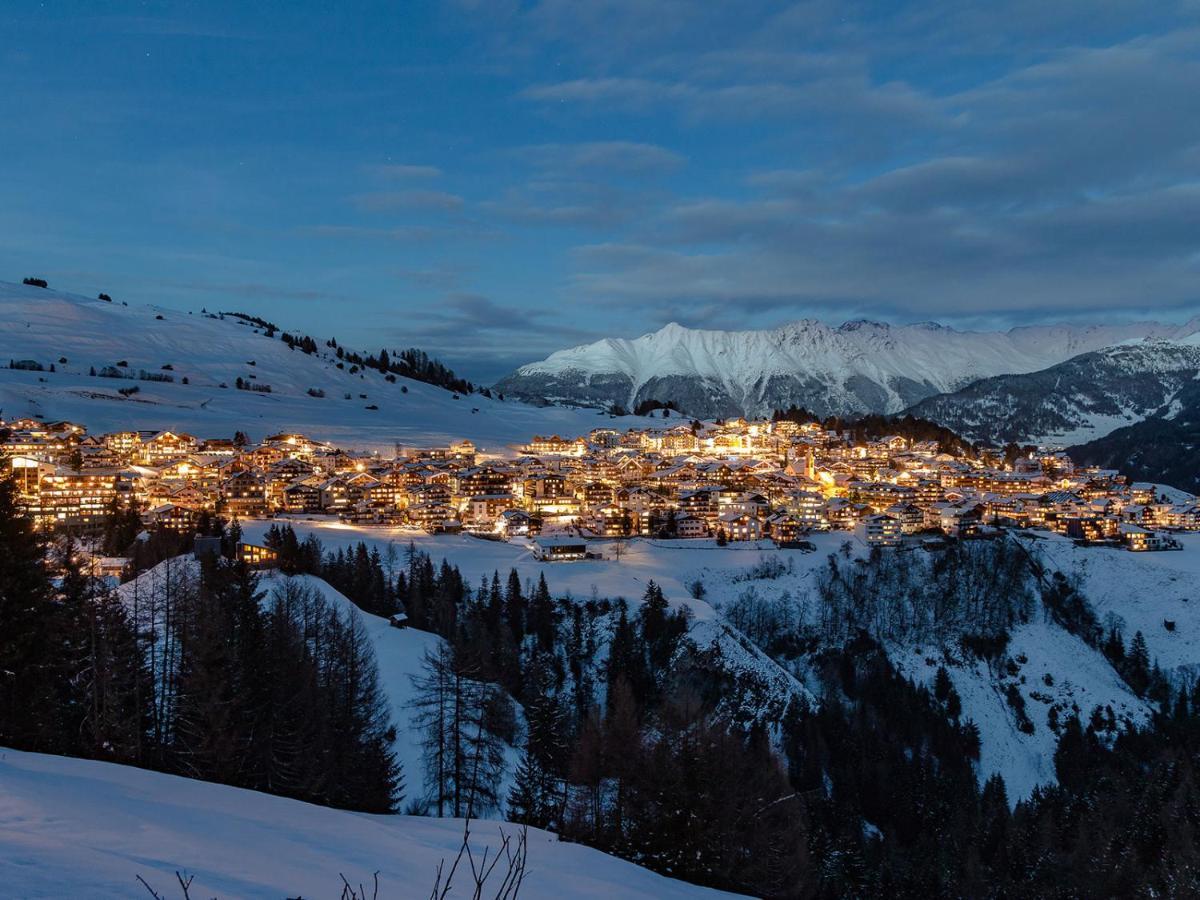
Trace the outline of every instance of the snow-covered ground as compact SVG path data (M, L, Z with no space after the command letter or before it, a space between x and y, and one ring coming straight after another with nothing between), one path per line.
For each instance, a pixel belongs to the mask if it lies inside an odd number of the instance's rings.
M1194 679L1200 672L1200 534L1174 535L1185 546L1182 551L1134 553L1108 548L1077 547L1072 542L1055 536L1036 542L1036 550L1056 568L1066 573L1079 575L1083 591L1103 621L1109 615L1120 618L1127 643L1138 630L1144 634L1151 657L1172 677L1186 676Z
M695 618L691 636L702 647L718 641L730 668L752 671L778 691L811 697L800 684L805 671L788 672L726 628L721 612L749 589L768 601L788 604L807 623L816 621L816 576L828 557L850 541L852 554L864 553L862 545L843 532L813 535L814 552L780 550L771 545L734 544L720 549L711 541L628 541L619 560L613 558L612 542L594 542L607 559L548 564L535 559L525 544L486 541L466 536L432 536L408 529L348 526L331 520L292 520L300 536L315 534L330 551L364 541L386 554L390 546L400 562L408 544L458 566L469 584L476 585L481 577L515 568L526 582L544 573L554 595L624 597L636 605L651 578L660 584L672 605L687 604ZM1015 676L963 657L957 646L888 646L889 655L903 672L920 683L931 683L938 665L946 664L963 704L963 717L976 721L982 733L980 779L1000 771L1014 801L1027 796L1037 784L1054 781L1053 754L1057 738L1047 722L1051 705L1064 718L1077 708L1085 719L1095 707L1111 707L1117 719L1144 722L1148 707L1128 689L1100 654L1038 613L1029 624L1014 629L1007 654L1019 664ZM1084 592L1102 617L1110 611L1124 620L1127 639L1142 629L1152 654L1167 670L1196 671L1200 660L1200 536L1184 536L1184 551L1136 554L1125 551L1081 547L1051 534L1033 545L1052 567L1081 574ZM391 628L382 620L364 615L398 725L408 722L407 696L424 647L436 637ZM396 750L405 763L411 789L420 783L421 771L415 734L399 737ZM1035 733L1021 733L1004 693L1010 683L1021 692ZM251 519L242 523L247 539L260 538L272 522ZM754 577L763 560L778 560L780 569L770 577ZM691 598L688 587L697 580L705 586L704 600ZM314 579L335 603L350 603L335 591ZM1175 621L1175 631L1166 631L1163 619Z
M259 793L111 764L0 749L0 895L23 900L58 900L66 897L111 900L149 896L135 878L139 875L166 897L177 897L176 870L195 875L190 896L274 900L286 897L338 897L342 889L341 875L371 892L373 873L378 872L380 898L428 897L439 861L455 856L464 831L461 820L368 815L335 810ZM584 846L558 842L552 833L529 831L528 872L520 896L526 900L566 900L570 898L629 898L633 900L668 900L733 896L671 880ZM482 820L473 824L473 850L498 846L499 829L515 833L512 825ZM457 898L472 896L461 873L450 896Z
M230 316L221 319L152 306L128 306L0 281L0 367L19 360L34 360L47 370L40 372L0 368L0 414L8 418L43 416L46 420L69 419L96 433L122 429L181 430L203 437L231 436L238 429L256 440L278 431L296 431L349 448L373 449L391 454L396 443L431 447L465 437L497 453L538 433L577 436L599 426L629 427L649 421L634 417L614 419L597 412L492 400L477 394L455 397L450 391L401 377L389 384L379 372L338 370L333 352L322 344L319 355L307 355ZM135 376L139 371L174 376L174 383L92 377L89 372L124 362ZM270 394L235 389L237 378L272 388ZM125 399L117 390L137 386L138 392ZM323 398L308 395L309 388L325 392ZM360 348L375 354L381 348Z
M1011 803L1028 797L1037 785L1056 783L1053 758L1059 736L1049 725L1049 709L1054 706L1063 721L1075 711L1085 721L1095 707L1111 706L1116 719L1145 725L1150 709L1128 689L1101 654L1038 614L1031 622L1013 629L1006 653L1019 665L1016 675L991 670L983 661L967 659L952 650L948 660L942 647L889 647L889 655L900 671L917 682L932 687L938 665L944 664L962 703L962 718L972 720L980 727L981 747L979 768L981 781L997 771L1004 778ZM1004 694L1009 684L1015 685L1025 699L1026 712L1035 729L1031 735L1019 730L1016 716Z
M498 571L503 576L514 567L524 580L535 580L544 573L552 593L586 599L592 595L638 601L644 593L649 580L656 581L672 603L689 605L698 620L717 615L708 603L691 599L687 586L699 577L709 588L708 579L725 581L771 557L789 561L798 572L820 563L851 536L842 532L812 536L817 553L778 549L772 541L733 543L719 548L713 540L676 540L636 539L622 542L620 560L616 559L617 543L598 539L589 543L590 550L604 554L605 559L564 562L543 562L535 559L527 543L517 538L511 542L485 540L465 535L430 535L421 530L399 527L348 525L329 518L289 518L301 539L313 533L329 551L352 546L362 540L386 553L390 544L398 555L411 543L438 562L443 558L458 566L471 586L477 585L480 577ZM240 524L247 540L259 540L277 520L242 520Z

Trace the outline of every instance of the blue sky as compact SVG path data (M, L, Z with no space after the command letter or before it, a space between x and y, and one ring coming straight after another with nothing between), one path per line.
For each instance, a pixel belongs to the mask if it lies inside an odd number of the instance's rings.
M0 280L40 274L59 288L190 309L245 310L355 347L420 346L484 382L554 349L609 335L634 336L672 321L699 327L759 328L806 316L836 322L857 317L992 327L1050 320L1189 316L1200 307L1200 1L1022 0L956 4L678 0L462 0L458 2L38 3L8 0L0 15L0 245Z

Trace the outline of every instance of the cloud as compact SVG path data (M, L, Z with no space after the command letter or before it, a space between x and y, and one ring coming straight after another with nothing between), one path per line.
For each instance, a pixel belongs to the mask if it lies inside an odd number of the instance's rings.
M203 280L189 281L155 279L153 283L161 288L208 294L217 294L243 298L298 301L343 301L347 299L344 295L320 290L306 289L291 289L275 284L249 282L241 283L226 283Z
M886 146L886 155L864 167L833 157L819 165L757 169L744 176L739 189L699 192L697 196L663 202L620 235L576 249L570 291L584 302L608 300L629 310L652 310L654 319L739 327L768 317L873 315L905 319L993 316L1012 321L1082 315L1123 315L1153 306L1164 311L1200 309L1197 267L1200 257L1200 91L1200 31L1181 29L1100 46L1059 48L977 84L937 95L923 91L860 89L844 122L881 123L869 109L876 99L892 99L909 124ZM683 82L598 79L544 89L539 96L648 107L668 101L704 106L726 89ZM787 101L810 104L806 88Z
M536 226L559 225L599 228L616 227L632 221L645 206L647 198L645 194L638 195L614 186L596 182L549 179L535 180L507 189L500 197L480 204L480 212L511 224Z
M385 180L400 180L431 179L439 177L443 174L441 168L429 165L382 164L367 166L367 171L376 177Z
M577 328L558 310L539 309L497 302L482 294L458 291L446 294L411 317L404 328L384 326L383 330L396 341L417 345L447 361L458 371L468 372L482 383L492 383L522 364L558 349L565 343L574 344L595 339L598 334Z
M543 171L613 173L620 175L645 175L669 173L679 169L686 163L686 157L658 145L624 141L604 141L569 144L556 143L533 145L517 148L512 152L520 159Z
M765 81L712 84L624 77L584 78L564 82L535 84L523 89L518 97L542 104L569 104L593 114L614 113L647 116L663 112L693 125L718 121L788 120L801 116L816 117L845 129L851 138L868 139L883 129L944 126L948 124L940 102L901 80L874 84L864 73L850 73L812 79L803 82Z
M353 225L328 225L303 226L296 231L303 236L322 238L388 240L405 243L430 241L440 236L441 232L437 229L424 226L407 226L391 228L376 228Z
M429 190L405 190L403 191L381 191L361 193L351 196L351 202L360 210L366 212L379 212L401 210L456 212L463 208L464 200L461 196L443 191Z

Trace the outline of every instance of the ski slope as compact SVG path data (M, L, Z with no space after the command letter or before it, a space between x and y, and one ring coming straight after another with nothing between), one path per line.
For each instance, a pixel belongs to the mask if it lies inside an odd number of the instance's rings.
M135 878L140 875L165 897L177 897L176 870L194 875L192 898L279 900L285 897L337 897L342 893L341 875L371 892L373 873L378 872L380 900L428 897L439 862L456 854L464 832L462 820L369 815L336 810L250 791L106 763L0 749L0 895L25 900L76 898L119 900L148 895ZM530 829L527 875L520 894L521 900L569 900L573 898L628 898L632 900L678 900L734 896L672 880L581 845L562 843L551 833ZM473 825L472 850L498 846L499 830L515 833L515 826L481 820ZM458 876L449 897L470 898L467 879Z
M172 309L106 302L35 287L0 282L0 364L29 359L45 367L41 372L0 368L0 417L41 417L48 421L66 419L85 425L92 433L130 429L186 431L201 437L227 437L241 429L254 441L280 431L296 431L345 447L392 452L396 443L432 447L465 438L497 453L538 433L583 434L599 426L631 427L649 421L636 418L613 419L594 411L539 406L472 395L455 395L441 388L399 377L393 385L374 369L351 374L324 345L319 355L308 355L229 315L222 319ZM174 383L94 377L89 372L127 362L127 371L166 374L176 378ZM237 379L271 387L271 393L235 389ZM117 391L132 387L139 391L126 399ZM309 396L310 389L325 393L323 397Z

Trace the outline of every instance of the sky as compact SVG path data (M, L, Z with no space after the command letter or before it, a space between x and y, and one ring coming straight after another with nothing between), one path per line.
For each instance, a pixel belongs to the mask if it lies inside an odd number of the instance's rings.
M1139 318L1179 321L1200 310L1200 0L997 0L959 3L717 0L394 0L390 2L6 2L0 8L0 281L39 275L60 289L186 309L239 310L363 350L419 346L482 384L563 347L611 336L634 337L673 321L702 328L766 328L800 318L936 321L962 328Z

